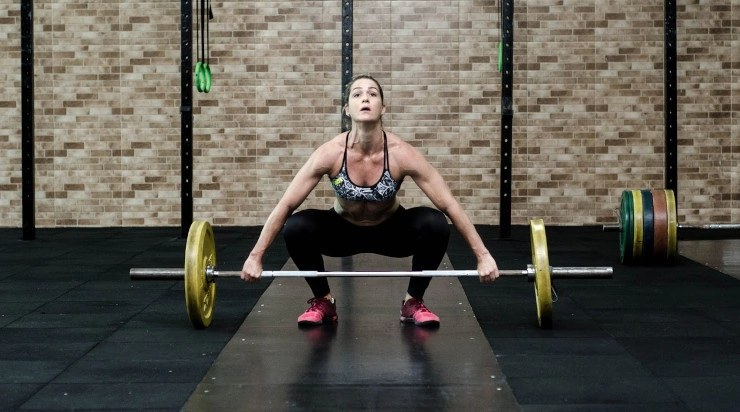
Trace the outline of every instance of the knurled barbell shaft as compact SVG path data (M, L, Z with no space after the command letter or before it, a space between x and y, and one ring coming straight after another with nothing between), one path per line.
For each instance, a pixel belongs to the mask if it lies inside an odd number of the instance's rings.
M740 229L740 224L718 223L714 224L678 224L676 228L680 229L708 230L736 230ZM620 224L606 224L602 226L602 231L607 232L620 232L622 228Z
M474 270L431 270L427 271L335 271L331 272L309 271L263 271L261 276L265 278L290 277L455 277L478 276L478 272ZM551 278L556 279L607 279L612 277L613 267L552 267L550 273ZM184 269L172 268L131 268L130 273L131 280L184 280ZM241 271L220 271L209 269L207 275L214 278L241 277ZM534 276L533 270L499 270L500 276Z

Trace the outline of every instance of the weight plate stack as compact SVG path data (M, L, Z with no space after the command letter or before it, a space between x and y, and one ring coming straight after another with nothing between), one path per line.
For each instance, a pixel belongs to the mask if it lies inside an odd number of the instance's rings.
M677 222L675 196L673 190L663 189L654 190L629 190L623 191L620 205L620 261L624 264L672 264L677 254Z

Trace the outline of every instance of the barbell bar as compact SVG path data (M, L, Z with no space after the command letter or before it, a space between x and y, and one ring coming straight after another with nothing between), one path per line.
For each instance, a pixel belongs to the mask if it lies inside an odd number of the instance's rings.
M325 277L455 277L478 276L478 272L474 270L433 270L411 271L297 271L262 271L261 278ZM551 279L609 279L613 274L613 269L609 267L550 267ZM130 273L130 280L184 280L185 273L184 269L174 268L131 268ZM535 280L535 271L533 265L528 265L528 269L520 270L499 270L499 276L515 277L526 276L531 283ZM208 280L216 278L233 278L241 276L241 271L219 271L212 267L206 267L206 276Z
M241 277L241 271L216 271L215 242L212 227L208 221L194 221L189 230L186 246L184 268L130 268L130 280L185 280L185 299L188 316L195 328L200 329L208 327L212 320L215 300L216 278ZM610 279L614 273L612 267L550 267L547 246L544 223L541 219L530 221L530 231L532 262L525 270L499 270L501 276L525 276L534 283L538 322L541 328L552 328L552 294L551 279ZM331 272L309 271L262 271L262 278L288 277L376 277L445 276L450 277L479 276L476 270L429 270L427 271L373 271Z
M719 230L735 230L740 229L740 224L704 224L700 225L678 224L676 202L673 190L667 189L656 189L652 190L626 190L622 192L618 217L619 224L602 225L602 230L606 232L619 232L620 261L624 264L672 264L677 256L678 229Z

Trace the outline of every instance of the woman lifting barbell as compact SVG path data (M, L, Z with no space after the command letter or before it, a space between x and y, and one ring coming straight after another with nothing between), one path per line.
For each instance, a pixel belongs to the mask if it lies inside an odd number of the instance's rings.
M449 228L445 214L468 243L477 258L477 269L481 282L491 282L499 276L496 262L485 246L471 221L454 197L438 171L415 149L395 134L386 132L382 126L382 117L386 109L380 84L371 76L359 75L346 86L343 97L343 113L351 119L351 130L336 136L316 149L296 175L266 221L259 238L243 265L241 279L251 282L259 281L262 270L262 256L281 230L289 253L299 270L324 271L323 255L339 257L363 253L373 253L394 257L412 256L412 270L436 270L442 260L448 244ZM305 278L314 296L307 302L311 305L298 319L299 325L317 325L337 319L336 306L326 277ZM431 277L411 277L401 308L400 320L426 326L439 326L439 318L425 306L423 298ZM336 194L334 207L328 210L307 209L294 213L324 176L328 176ZM437 208L417 207L406 209L401 205L396 194L406 176L411 178Z

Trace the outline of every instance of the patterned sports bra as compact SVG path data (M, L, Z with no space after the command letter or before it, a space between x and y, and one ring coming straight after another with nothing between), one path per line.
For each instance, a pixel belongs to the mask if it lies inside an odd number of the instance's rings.
M394 180L391 175L389 169L389 161L387 139L385 132L383 132L384 138L384 168L383 173L378 182L371 186L359 186L354 184L350 179L347 172L347 146L349 135L348 131L346 138L344 156L342 166L337 176L330 179L333 188L338 197L348 200L357 201L380 202L392 198L400 189L401 183Z

